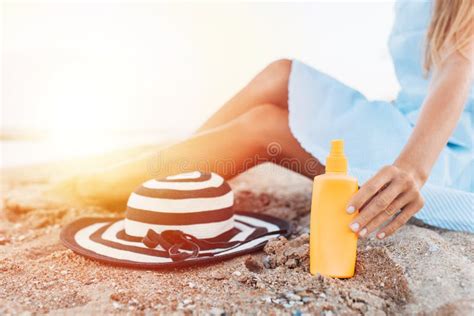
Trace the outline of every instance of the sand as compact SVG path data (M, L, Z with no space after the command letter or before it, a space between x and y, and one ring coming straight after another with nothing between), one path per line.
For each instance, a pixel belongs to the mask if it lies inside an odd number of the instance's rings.
M231 181L237 196L236 205L237 209L271 214L291 221L293 234L288 239L282 238L271 241L262 251L213 265L166 271L133 270L105 265L82 257L63 247L59 241L60 227L80 216L113 216L118 214L95 206L73 207L42 200L40 192L60 175L72 174L99 165L105 165L131 152L127 152L86 160L2 171L2 210L0 214L0 314L37 313L66 314L169 314L256 314L387 315L399 314L444 315L466 315L474 312L474 235L437 229L412 220L395 235L383 241L370 238L359 242L355 278L344 280L309 275L308 270L308 240L311 182L303 177L269 164L255 168Z

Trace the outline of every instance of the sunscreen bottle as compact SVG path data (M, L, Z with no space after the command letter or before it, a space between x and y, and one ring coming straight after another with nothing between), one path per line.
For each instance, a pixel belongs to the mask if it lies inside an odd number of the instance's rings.
M354 274L357 246L357 235L349 229L349 225L358 212L349 215L346 211L349 200L358 189L357 179L347 175L347 160L344 154L344 140L332 140L330 153L326 160L326 169L325 173L314 178L311 209L310 236L310 272L314 275L318 273L322 275L339 278L351 278Z

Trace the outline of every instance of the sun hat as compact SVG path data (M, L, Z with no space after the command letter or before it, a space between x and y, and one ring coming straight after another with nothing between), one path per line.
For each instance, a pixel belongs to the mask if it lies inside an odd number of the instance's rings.
M261 249L267 241L275 237L289 235L289 226L286 221L267 215L243 211L233 212L234 196L232 189L222 177L215 173L206 173L195 171L147 181L135 190L129 197L124 218L81 218L67 225L62 231L60 237L63 244L78 254L103 262L121 266L150 269L158 268L175 267L220 261Z

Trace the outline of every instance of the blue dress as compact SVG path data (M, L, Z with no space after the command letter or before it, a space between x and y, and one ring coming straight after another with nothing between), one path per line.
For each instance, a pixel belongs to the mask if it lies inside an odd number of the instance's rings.
M293 61L289 82L289 123L292 132L303 148L322 161L326 159L331 139L340 138L345 140L345 150L349 159L350 171L362 184L377 172L382 166L392 164L409 138L420 112L421 106L426 95L429 82L423 75L422 61L424 40L431 13L431 1L412 1L402 0L395 4L395 22L389 40L389 47L401 89L397 97L393 102L379 101L368 101L362 94L331 77L298 61ZM449 229L474 232L474 186L473 177L474 171L472 122L474 107L474 86L472 86L463 114L447 144L440 155L422 191L425 201L425 207L414 216L428 224Z

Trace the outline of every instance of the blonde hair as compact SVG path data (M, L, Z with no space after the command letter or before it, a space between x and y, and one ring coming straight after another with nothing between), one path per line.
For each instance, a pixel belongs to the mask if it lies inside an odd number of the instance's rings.
M427 74L432 68L440 65L445 57L456 51L460 52L468 58L472 59L471 52L467 52L467 49L474 37L474 0L435 0L431 21L428 29L425 48L424 63L424 68Z

